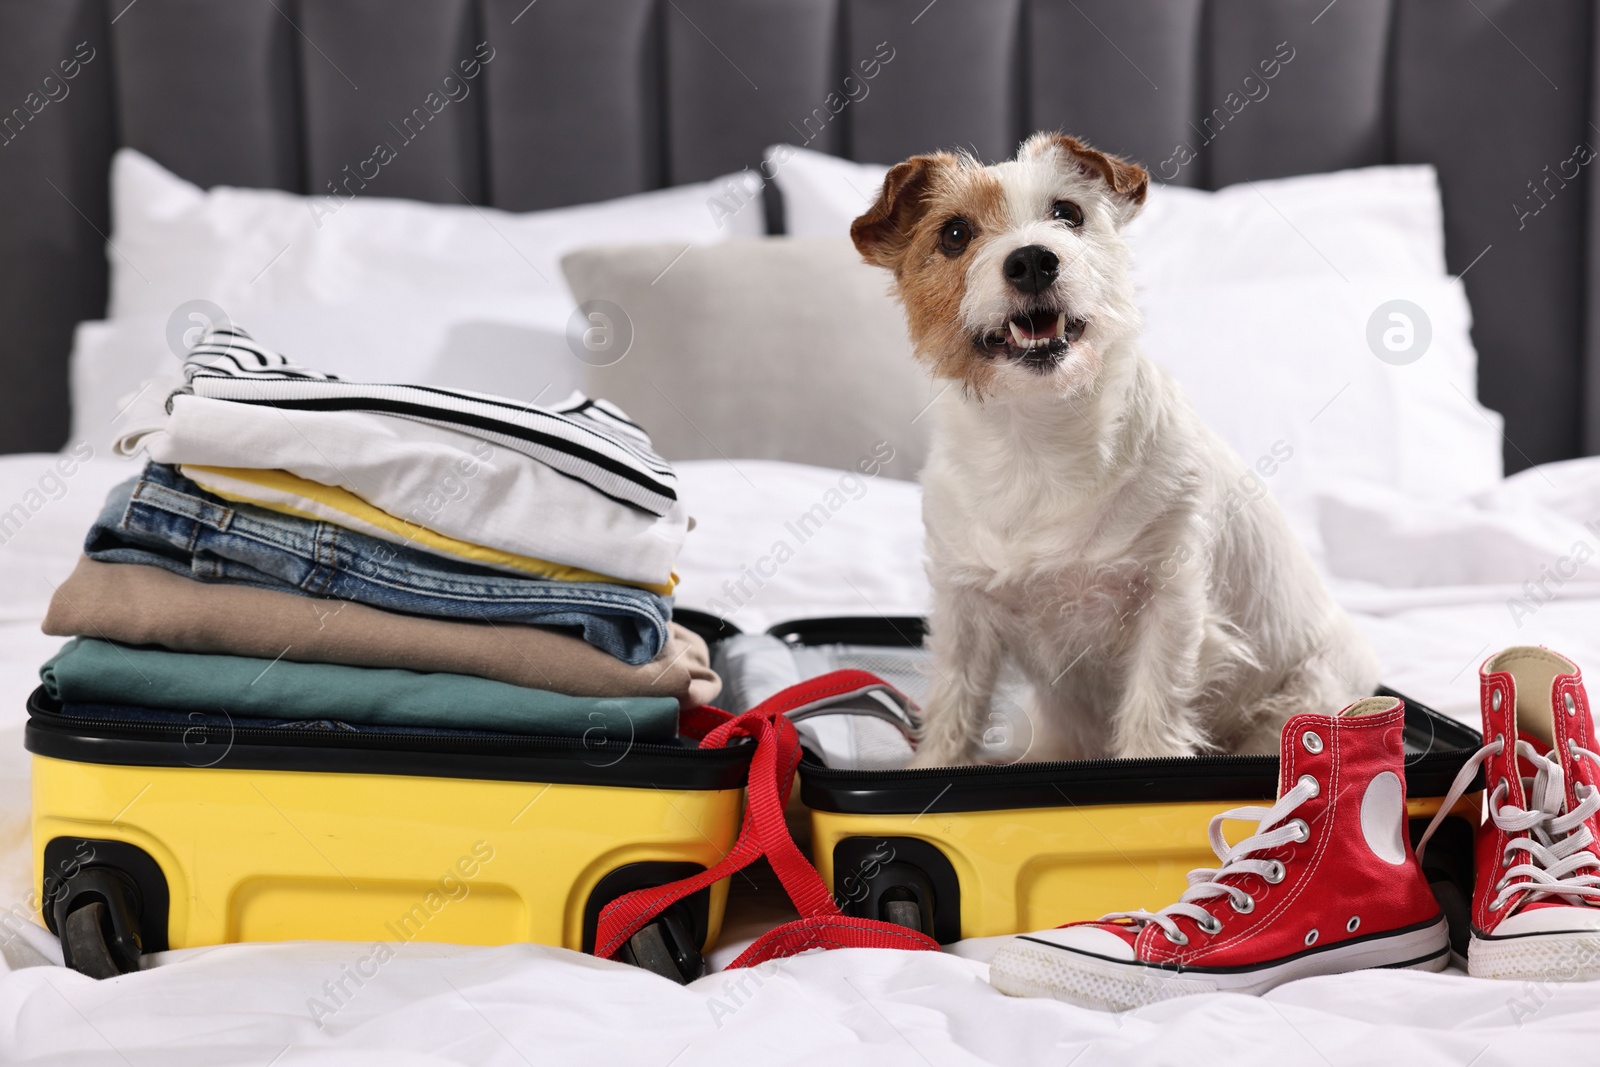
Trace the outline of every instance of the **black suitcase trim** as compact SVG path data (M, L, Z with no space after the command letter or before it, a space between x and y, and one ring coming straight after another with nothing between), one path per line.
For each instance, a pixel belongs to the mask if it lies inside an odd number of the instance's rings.
M619 754L577 740L473 731L423 735L367 730L357 733L293 730L205 724L164 724L66 716L41 687L30 696L23 744L30 753L71 762L108 765L328 773L354 773L636 788L715 790L744 788L755 746L743 743L718 749L635 743Z
M1207 755L1198 757L1044 762L997 766L862 771L829 769L808 754L801 763L801 800L810 809L845 814L921 814L1135 803L1157 798L1163 803L1194 801L1269 800L1276 797L1279 762L1276 756ZM1405 700L1406 780L1408 797L1443 796L1470 755L1482 745L1480 733L1394 690L1380 686L1376 694ZM793 645L852 644L920 648L926 636L926 621L919 617L855 616L796 620L775 625L766 632Z
M1273 800L1277 793L1279 765L1278 757L1225 755L1117 760L1060 761L994 766L863 771L829 769L808 754L801 764L801 802L813 810L856 815L924 814L1158 802ZM1378 694L1406 699L1406 739L1425 751L1406 757L1406 788L1409 797L1443 796L1468 757L1482 744L1474 731L1381 686Z
M917 616L879 616L827 617L787 621L770 627L766 632L791 644L811 645L826 644L858 644L896 647L921 648L927 636L927 620Z

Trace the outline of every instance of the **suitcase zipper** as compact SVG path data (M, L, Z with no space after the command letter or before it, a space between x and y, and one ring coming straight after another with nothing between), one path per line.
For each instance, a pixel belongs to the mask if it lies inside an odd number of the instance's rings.
M1148 757L1133 759L1100 758L1070 761L1051 761L1009 764L986 764L939 768L914 768L851 770L830 768L808 759L802 765L804 771L817 777L844 780L854 776L869 776L873 779L909 783L924 780L943 781L952 778L995 776L1012 772L1043 777L1068 772L1068 779L1084 777L1086 772L1117 770L1119 778L1140 777L1164 770L1182 772L1172 777L1212 776L1213 771L1224 770L1243 771L1256 770L1277 777L1278 757L1259 755L1216 754L1194 757ZM1464 753L1444 751L1419 754L1407 760L1405 766L1431 768L1435 763L1456 770L1464 759Z
M143 722L66 715L31 704L29 717L49 726L92 732L97 731L171 741L175 743L236 742L331 748L402 748L438 752L470 753L503 752L509 748L542 753L568 752L576 754L595 751L581 740L512 734L486 733L469 737L447 734L416 734L378 728L350 732L251 727L203 723L188 724ZM632 752L669 757L690 757L703 750L690 746L676 746L642 742L631 745Z

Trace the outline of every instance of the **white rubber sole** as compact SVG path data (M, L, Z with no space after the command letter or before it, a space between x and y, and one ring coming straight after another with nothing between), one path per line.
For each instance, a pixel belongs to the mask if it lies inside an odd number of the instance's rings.
M1474 977L1510 980L1529 980L1545 982L1572 982L1600 980L1600 931L1574 932L1524 935L1499 939L1481 939L1474 935L1469 942L1467 972Z
M1301 978L1375 968L1397 968L1440 971L1449 963L1448 927L1443 917L1428 927L1334 946L1245 970L1173 970L1134 963L1124 963L1017 937L999 949L991 961L990 982L994 988L1010 996L1051 998L1091 1008L1120 1012L1180 996L1214 992L1263 993L1277 986Z

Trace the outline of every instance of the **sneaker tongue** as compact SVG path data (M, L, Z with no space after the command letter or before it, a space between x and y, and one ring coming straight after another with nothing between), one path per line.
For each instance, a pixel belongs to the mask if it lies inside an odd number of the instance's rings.
M1354 718L1387 713L1399 707L1401 703L1397 698L1386 696L1374 696L1354 702L1339 712L1336 718Z
M1548 751L1554 744L1554 724L1552 716L1552 684L1559 675L1577 673L1577 666L1562 656L1538 646L1517 646L1503 651L1486 662L1483 669L1485 673L1509 673L1513 680L1516 702L1516 730L1518 737L1529 741L1542 751Z

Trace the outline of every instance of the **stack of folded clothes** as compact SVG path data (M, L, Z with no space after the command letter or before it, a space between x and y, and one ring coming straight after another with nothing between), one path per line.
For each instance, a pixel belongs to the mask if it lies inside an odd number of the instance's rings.
M582 738L598 720L625 718L635 741L675 738L678 709L714 700L721 686L702 639L670 620L673 567L688 526L671 469L620 409L577 394L552 407L433 387L352 383L292 363L235 328L210 333L190 353L162 421L130 431L116 445L123 454L147 453L151 460L139 476L113 490L85 542L85 557L51 602L44 632L74 638L41 671L46 689L68 712L146 716L195 712L317 726L496 730Z

